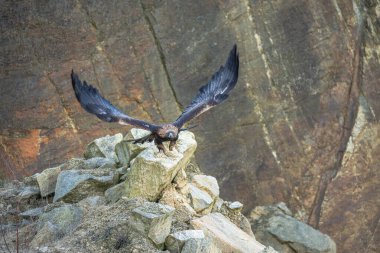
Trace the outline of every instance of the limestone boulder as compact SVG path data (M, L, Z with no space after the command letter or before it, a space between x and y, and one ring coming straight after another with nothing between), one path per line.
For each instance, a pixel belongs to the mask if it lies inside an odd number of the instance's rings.
M161 248L165 242L165 238L169 235L172 222L172 218L175 208L157 203L147 202L142 205L132 210L132 214L131 223L134 228L138 231L152 240L157 246Z
M228 203L227 207L231 210L240 212L242 210L243 206L243 204L238 201L235 201L231 203Z
M208 192L205 191L200 189L196 186L192 184L189 184L189 194L191 199L191 203L193 208L197 212L209 213L211 211L213 202L214 201L213 199Z
M168 250L172 253L181 253L184 246L189 240L195 240L199 242L199 245L205 238L205 236L202 230L185 230L183 231L176 232L172 234L171 234L166 238L165 245Z
M66 162L56 167L50 168L45 169L40 173L35 174L27 180L28 183L33 181L30 179L34 178L37 182L38 188L39 186L41 196L44 197L55 192L56 185L58 177L61 171L66 170L83 170L115 168L116 164L115 160L109 158L103 157L91 157L93 158L86 159L74 158L70 159Z
M139 196L143 197L151 201L156 201L163 189L165 189L172 181L177 174L179 170L184 168L189 161L195 150L197 145L192 132L185 131L180 133L176 146L169 156L159 153L156 147L152 146L144 150L136 156L136 158L131 161L130 169L124 182L125 186L125 192L124 197L131 198Z
M199 188L208 192L212 197L213 198L215 198L219 196L219 186L217 181L215 177L210 176L206 175L194 175L191 182Z
M74 170L84 169L88 169L109 168L114 168L116 167L116 163L114 159L112 159L104 157L92 157L87 159L79 158L72 158L67 161L59 166L62 170L71 170L76 169Z
M129 165L130 161L135 158L138 154L144 150L149 147L153 147L153 143L146 142L143 144L139 143L135 144L134 145L132 140L136 139L149 135L150 133L151 132L145 130L136 128L132 128L123 139L123 141L122 141L116 145L115 149L119 160L122 165L125 166Z
M289 253L293 252L306 253L336 253L336 246L334 241L327 235L296 219L290 215L291 213L283 203L279 205L269 206L260 206L255 208L250 215L252 227L256 237L262 243L271 245L272 247L280 252Z
M252 237L240 229L227 218L219 213L212 213L193 220L190 223L194 229L201 229L205 233L206 237L211 238L214 244L221 249L222 252L249 253L258 253L262 252L265 248L265 246L257 241Z
M56 185L54 198L54 202L61 200L67 202L76 202L89 196L94 195L103 195L105 190L117 183L119 178L119 174L113 169L99 169L95 170L71 170L63 171L59 174Z
M231 202L227 201L222 201L224 202L217 201L215 205L220 205L220 207L218 208L213 208L214 210L219 212L230 219L233 223L245 232L253 237L254 237L249 220L241 213L243 206L243 204L238 201Z
M87 159L95 157L104 157L113 160L117 163L119 162L118 156L116 154L115 148L117 144L121 142L123 139L123 134L119 133L112 136L108 135L107 136L96 139L87 145L86 150L83 156Z
M40 173L35 174L36 180L37 180L40 191L41 196L44 197L50 194L54 193L57 180L58 176L61 171L61 169L58 165L58 167L50 168L46 169Z

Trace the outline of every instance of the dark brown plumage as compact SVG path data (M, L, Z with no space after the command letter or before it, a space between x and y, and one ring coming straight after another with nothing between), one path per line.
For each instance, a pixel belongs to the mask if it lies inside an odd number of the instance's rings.
M169 149L172 150L178 138L178 133L186 129L182 128L184 124L227 99L229 93L235 86L238 80L239 58L236 45L234 45L224 66L221 66L220 68L205 85L200 88L197 94L179 117L172 123L161 125L157 125L133 118L125 114L112 105L109 101L102 97L98 90L84 81L83 84L76 74L72 71L71 76L73 88L77 99L86 111L95 115L102 120L108 122L116 122L123 125L130 125L150 131L152 133L140 139L132 140L136 143L143 143L147 141L154 141L158 149L166 154L163 142L170 141Z

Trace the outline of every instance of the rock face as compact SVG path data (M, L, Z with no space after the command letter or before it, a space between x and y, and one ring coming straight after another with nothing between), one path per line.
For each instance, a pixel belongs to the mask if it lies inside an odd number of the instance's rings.
M290 212L286 206L278 205L280 206L274 206L256 207L252 212L250 216L251 217L252 227L258 241L270 245L280 252L287 253L291 253L295 252L300 253L336 253L336 246L334 241L328 236L303 223L292 217Z
M2 19L0 89L0 168L2 177L14 179L38 172L45 168L56 166L82 151L87 143L96 137L127 131L121 125L104 123L82 110L76 101L70 84L69 75L72 68L78 71L80 76L96 86L112 102L130 115L159 123L172 121L190 101L200 86L205 83L224 61L228 50L237 42L241 58L239 82L228 100L199 119L199 127L194 129L200 147L195 156L198 164L207 174L215 176L220 182L221 196L226 199L235 199L245 204L246 214L256 205L286 201L292 210L300 210L304 220L330 234L337 242L338 249L343 252L356 252L380 248L379 240L367 240L376 234L379 214L379 175L378 170L380 145L378 135L380 106L378 81L380 77L379 46L380 37L378 1L358 0L309 1L305 0L281 1L198 0L192 1L168 0L114 1L67 1L52 0L42 7L38 0L6 1L1 4Z

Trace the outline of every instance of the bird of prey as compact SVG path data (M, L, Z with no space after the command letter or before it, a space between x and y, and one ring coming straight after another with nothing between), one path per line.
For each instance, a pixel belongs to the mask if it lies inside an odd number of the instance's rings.
M230 91L234 88L238 80L239 58L236 45L234 45L225 64L219 68L219 69L206 84L201 87L196 95L191 102L177 119L173 123L159 125L146 122L142 120L136 119L122 112L113 105L100 94L98 90L91 85L86 83L86 80L82 82L74 72L71 73L72 85L77 99L82 107L88 112L94 114L100 119L107 122L116 122L123 125L129 125L150 131L148 135L138 139L132 140L135 143L141 143L154 141L159 151L167 155L163 142L169 141L169 150L171 151L175 145L178 138L178 133L187 129L183 128L184 124L227 99Z

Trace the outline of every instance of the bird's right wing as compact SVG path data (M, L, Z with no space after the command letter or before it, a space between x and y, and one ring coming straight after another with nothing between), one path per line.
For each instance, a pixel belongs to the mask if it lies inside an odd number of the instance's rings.
M123 125L130 125L150 131L154 132L160 127L158 126L141 120L135 119L125 114L112 105L109 101L102 97L98 90L92 86L86 83L86 80L82 83L77 74L72 71L71 76L73 89L74 89L77 100L78 100L83 108L88 112L96 115L100 119L107 122L116 122Z
M224 66L221 66L219 70L214 74L209 82L200 88L197 95L193 98L192 102L188 105L180 116L176 120L173 124L180 129L186 122L198 116L204 112L219 104L227 99L230 91L234 88L236 84L238 79L239 63L239 58L236 45L234 45Z

